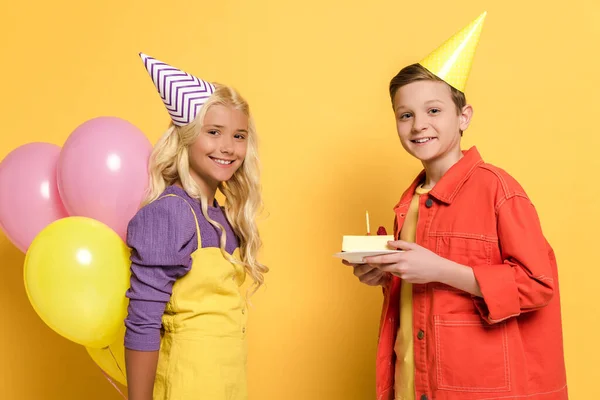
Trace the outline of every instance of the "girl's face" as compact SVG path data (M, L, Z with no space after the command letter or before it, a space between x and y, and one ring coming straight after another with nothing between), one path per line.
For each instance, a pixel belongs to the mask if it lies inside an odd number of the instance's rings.
M201 130L199 135L189 149L190 172L195 181L205 190L215 191L220 182L229 180L242 164L246 156L248 140L248 117L241 111L229 106L219 105L213 105L207 110Z
M445 82L431 81L416 81L398 89L393 100L398 135L402 145L406 151L424 163L432 162L441 158L450 153L460 152L461 131L467 130L472 114L472 107L467 105L459 113L452 99L450 87Z

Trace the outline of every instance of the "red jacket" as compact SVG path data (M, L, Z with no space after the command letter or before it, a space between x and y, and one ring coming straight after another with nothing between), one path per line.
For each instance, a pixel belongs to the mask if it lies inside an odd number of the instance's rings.
M416 400L563 400L568 398L565 372L557 268L554 253L543 235L535 208L519 184L503 170L485 163L473 147L450 169L427 195L421 196L416 242L445 258L472 267L484 298L479 298L439 283L413 286L413 315ZM394 346L399 320L400 280L395 277L385 289L376 364L376 387L378 400L394 399ZM415 188L424 177L423 171L404 194L395 208L395 236L399 236Z

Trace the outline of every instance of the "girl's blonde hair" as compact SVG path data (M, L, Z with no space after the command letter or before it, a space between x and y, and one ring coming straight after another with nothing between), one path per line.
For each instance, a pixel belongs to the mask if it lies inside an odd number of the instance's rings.
M255 220L262 207L257 135L254 123L248 104L234 88L214 83L215 91L203 106L193 122L183 127L172 124L156 144L150 157L149 170L150 180L148 190L142 206L150 203L158 198L168 186L179 181L190 196L200 201L202 212L207 221L220 230L220 249L224 256L233 263L241 263L253 279L253 294L264 282L264 273L268 272L268 268L257 261L257 254L262 244ZM226 198L224 207L227 218L239 239L241 260L236 260L225 250L226 240L226 233L223 226L209 217L207 199L191 176L189 170L189 149L199 135L207 110L214 105L222 105L232 107L243 112L248 118L248 144L246 156L242 164L229 181L220 183L218 189Z

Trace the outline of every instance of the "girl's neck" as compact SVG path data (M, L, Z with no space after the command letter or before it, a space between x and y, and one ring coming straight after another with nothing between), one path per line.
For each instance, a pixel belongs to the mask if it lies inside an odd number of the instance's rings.
M198 186L202 195L203 195L207 202L207 208L214 207L215 197L217 188L211 188L204 182L200 179L197 179L193 177L194 181ZM174 185L180 187L185 190L181 182L179 180L174 183Z

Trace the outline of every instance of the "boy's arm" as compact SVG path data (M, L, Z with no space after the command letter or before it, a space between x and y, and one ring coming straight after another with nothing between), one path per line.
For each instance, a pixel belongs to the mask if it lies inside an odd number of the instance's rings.
M474 298L476 307L484 319L490 323L496 323L525 312L533 311L545 306L549 303L553 295L555 284L549 256L548 244L543 234L538 216L531 201L525 195L515 195L499 206L497 211L498 235L503 260L503 264L489 265L479 265L471 266L476 280L481 291L482 298Z
M472 268L459 264L447 259L443 259L445 263L442 267L439 276L439 282L440 282L458 289L477 297L483 297L482 293Z

